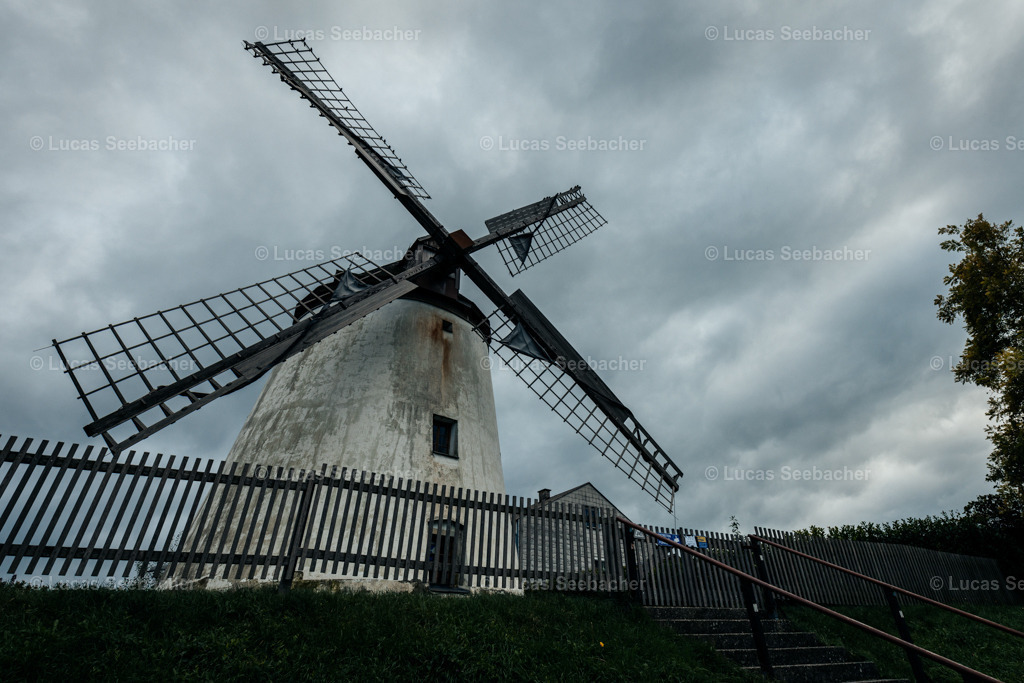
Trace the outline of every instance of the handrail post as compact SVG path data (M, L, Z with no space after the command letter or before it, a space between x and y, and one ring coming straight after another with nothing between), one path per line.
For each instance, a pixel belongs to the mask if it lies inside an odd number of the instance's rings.
M627 526L623 525L625 545L625 552L627 567L627 573L629 582L631 599L638 601L642 601L642 589L639 576L639 570L636 557L635 538L635 533L633 529Z
M762 671L769 679L774 678L768 647L755 596L752 582L748 579L740 579L740 585L750 625L759 663Z
M898 602L896 591L884 587L882 591L888 605L895 621L900 638L909 643L913 643L907 622ZM924 671L922 663L918 655L914 652L910 650L905 650L915 679L919 683L930 683L930 680Z
M314 481L320 479L313 469L306 473L291 539L287 563L282 574L278 589L279 594L288 593L292 584L298 556L302 551L301 546L310 510L310 502Z
M761 546L757 539L748 536L749 546L743 546L752 552L754 565L758 578L767 583L772 583L769 578L766 564ZM778 619L778 608L776 599L774 593L766 590L763 593L765 603L766 613L770 619Z

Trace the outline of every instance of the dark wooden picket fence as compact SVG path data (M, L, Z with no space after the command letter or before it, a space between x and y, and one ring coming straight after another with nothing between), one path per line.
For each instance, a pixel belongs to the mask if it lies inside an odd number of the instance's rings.
M810 555L943 603L1010 604L1014 599L995 560L895 544L820 538L755 527L755 534ZM884 595L876 586L797 555L765 545L761 548L769 576L775 584L821 604L868 605L885 603Z
M649 605L742 607L739 581L702 561L623 527L613 510L460 489L337 468L304 471L131 452L114 457L107 449L8 437L0 453L0 578L40 585L209 585L217 582L272 581L286 586L295 579L420 583L446 590L498 589L602 592L629 591ZM1007 602L1011 598L1000 587L1003 578L992 560L890 545L803 539L778 532L758 530L761 535L930 597L957 602ZM825 604L874 604L881 601L877 590L775 548L762 548L768 578L782 587ZM757 571L747 537L695 530L652 528L655 532L702 539L700 552L752 575Z
M616 512L556 503L540 506L530 499L461 489L338 468L303 471L129 452L114 458L107 449L9 439L0 452L0 576L39 585L143 583L185 584L193 582L262 580L287 583L296 578L420 582L442 588L549 589L579 590L578 586L617 586L623 582L625 531L614 522Z

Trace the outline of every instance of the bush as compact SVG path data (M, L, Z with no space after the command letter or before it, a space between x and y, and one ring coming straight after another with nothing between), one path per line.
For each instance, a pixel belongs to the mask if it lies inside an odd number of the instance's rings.
M947 552L995 558L1005 575L1024 576L1024 503L1017 499L997 494L982 495L967 505L962 512L943 512L939 515L905 519L879 524L868 522L824 528L815 526L795 533L826 538L902 544Z

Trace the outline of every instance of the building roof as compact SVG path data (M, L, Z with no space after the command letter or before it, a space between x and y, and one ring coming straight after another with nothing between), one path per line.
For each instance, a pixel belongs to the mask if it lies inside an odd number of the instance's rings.
M556 501L587 505L591 507L611 508L620 516L627 519L629 518L619 509L590 482L587 482L578 486L551 496L544 500L539 500L531 506L535 508L544 507ZM587 500L588 497L592 499L596 498L599 500Z

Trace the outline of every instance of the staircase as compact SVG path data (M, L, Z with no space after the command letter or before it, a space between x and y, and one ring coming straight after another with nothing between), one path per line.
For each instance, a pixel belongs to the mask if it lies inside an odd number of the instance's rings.
M798 632L784 619L761 619L776 680L797 683L840 683L845 682L876 683L884 680L895 683L895 679L880 679L876 665L871 661L857 659L842 648L823 645L814 633ZM701 639L709 643L721 654L755 675L761 672L750 624L745 609L686 607L649 607L649 611L655 620L680 634Z

